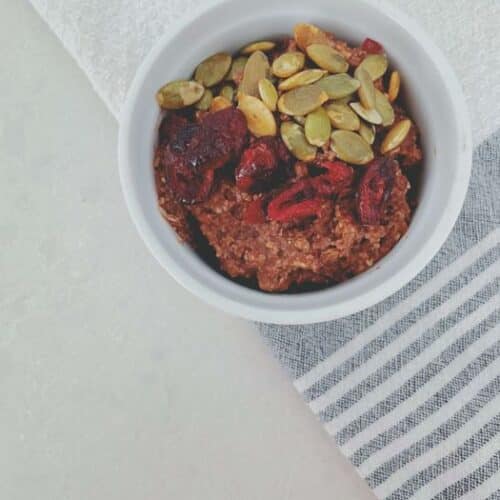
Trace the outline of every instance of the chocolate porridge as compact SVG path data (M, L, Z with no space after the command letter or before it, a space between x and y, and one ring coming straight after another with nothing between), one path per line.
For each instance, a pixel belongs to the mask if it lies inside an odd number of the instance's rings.
M295 26L293 38L255 42L246 46L237 54L218 53L201 62L195 70L193 79L170 82L158 91L157 98L163 114L158 134L154 165L160 211L184 243L190 245L211 265L230 278L268 292L300 291L320 288L342 282L370 268L393 248L408 229L415 206L422 159L418 130L400 96L401 78L398 71L391 69L385 49L376 41L367 38L360 47L354 47L313 25L302 24Z

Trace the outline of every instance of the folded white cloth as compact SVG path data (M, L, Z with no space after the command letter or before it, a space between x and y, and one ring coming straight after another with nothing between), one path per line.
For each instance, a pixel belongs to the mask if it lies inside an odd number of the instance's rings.
M183 16L192 14L212 0L30 0L33 5L53 30L87 75L98 93L114 115L118 117L129 86L139 65L158 39ZM476 145L500 127L500 58L498 50L500 43L500 2L496 0L419 0L411 2L403 0L392 1L419 21L449 57L464 87L472 117L474 138Z

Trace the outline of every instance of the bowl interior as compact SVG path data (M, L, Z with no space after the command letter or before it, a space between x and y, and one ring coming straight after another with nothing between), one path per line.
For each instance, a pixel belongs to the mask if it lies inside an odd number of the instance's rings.
M467 118L461 102L462 97L453 75L440 54L411 23L389 8L381 8L370 2L346 0L290 0L285 3L277 0L236 1L221 4L205 12L162 41L141 67L128 98L120 135L120 160L123 186L129 207L140 232L157 259L186 287L209 302L230 312L254 319L284 323L305 323L340 317L372 305L394 292L417 274L441 246L456 220L467 187L470 161L470 142ZM352 43L359 43L368 36L381 42L387 50L392 66L400 71L409 108L421 131L425 162L419 204L408 232L394 249L372 269L353 279L325 290L294 295L270 295L238 285L211 269L188 246L179 244L175 234L159 213L151 164L156 133L158 110L154 97L156 90L167 81L190 76L198 62L217 51L234 51L250 41L290 35L296 22L312 22Z

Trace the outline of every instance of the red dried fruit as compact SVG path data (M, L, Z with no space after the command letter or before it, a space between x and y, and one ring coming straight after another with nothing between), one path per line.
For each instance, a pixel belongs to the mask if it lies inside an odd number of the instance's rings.
M230 161L235 160L239 157L247 139L247 126L245 117L238 109L228 108L217 112L207 114L199 123L188 123L171 133L169 142L160 146L160 165L164 170L168 184L174 195L181 201L185 203L194 203L202 201L208 197L213 181L213 175L208 175L207 171L214 170L222 167Z
M286 167L290 160L290 156L286 147L281 140L273 137L266 137L255 140L243 153L235 173L236 185L241 191L250 192L258 192L263 191L271 187L277 181L283 178L286 173Z
M368 38L366 38L362 44L360 48L370 54L380 54L384 52L384 49L382 45L378 42L372 39Z
M170 144L170 148L175 154L177 162L190 168L199 169L216 169L222 167L230 160L239 156L247 138L247 128L245 116L238 110L234 108L227 108L220 111L208 114L198 123L191 123L178 130Z
M319 194L326 195L338 194L351 185L354 179L354 172L352 168L342 161L322 160L316 163L316 166L325 169L327 173L314 178L315 184Z
M313 179L302 179L276 196L268 205L267 215L272 220L283 222L293 222L311 216L318 215L323 201L317 196L317 192L312 182Z
M332 195L340 193L351 185L354 178L354 174L353 169L346 164L340 161L321 160L315 164L318 168L326 169L327 173L314 177L302 178L291 186L283 191L270 202L268 208L268 215L270 219L282 222L289 222L294 221L311 216L318 215L324 200L332 197Z
M360 220L363 225L379 225L385 204L391 193L395 182L395 178L398 167L398 162L390 157L381 157L371 162L367 167L359 183L357 195L357 209Z
M263 201L261 197L250 202L247 207L243 217L244 222L248 224L261 224L265 222L266 218L263 206Z
M176 132L188 124L188 121L185 117L172 112L173 113L167 113L162 120L159 129L159 133L158 135L160 143L170 142L173 138Z

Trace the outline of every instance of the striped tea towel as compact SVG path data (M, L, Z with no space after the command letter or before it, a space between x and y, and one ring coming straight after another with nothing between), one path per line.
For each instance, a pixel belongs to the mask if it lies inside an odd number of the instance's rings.
M275 354L293 377L295 386L338 444L379 498L395 500L408 499L475 499L500 498L500 132L476 149L472 182L464 208L455 229L444 247L422 273L398 293L376 306L341 320L310 326L284 327L261 324L262 332Z
M276 356L292 375L295 386L379 498L398 499L500 498L500 252L500 132L476 149L471 188L459 222L443 250L415 280L385 302L356 315L330 323L300 327L259 326ZM206 0L30 0L88 76L94 87L116 117L138 66L158 38L186 12L195 12ZM421 0L415 1L391 0L422 22L451 60L461 80L471 108L476 145L500 128L500 29L500 2L496 0Z

